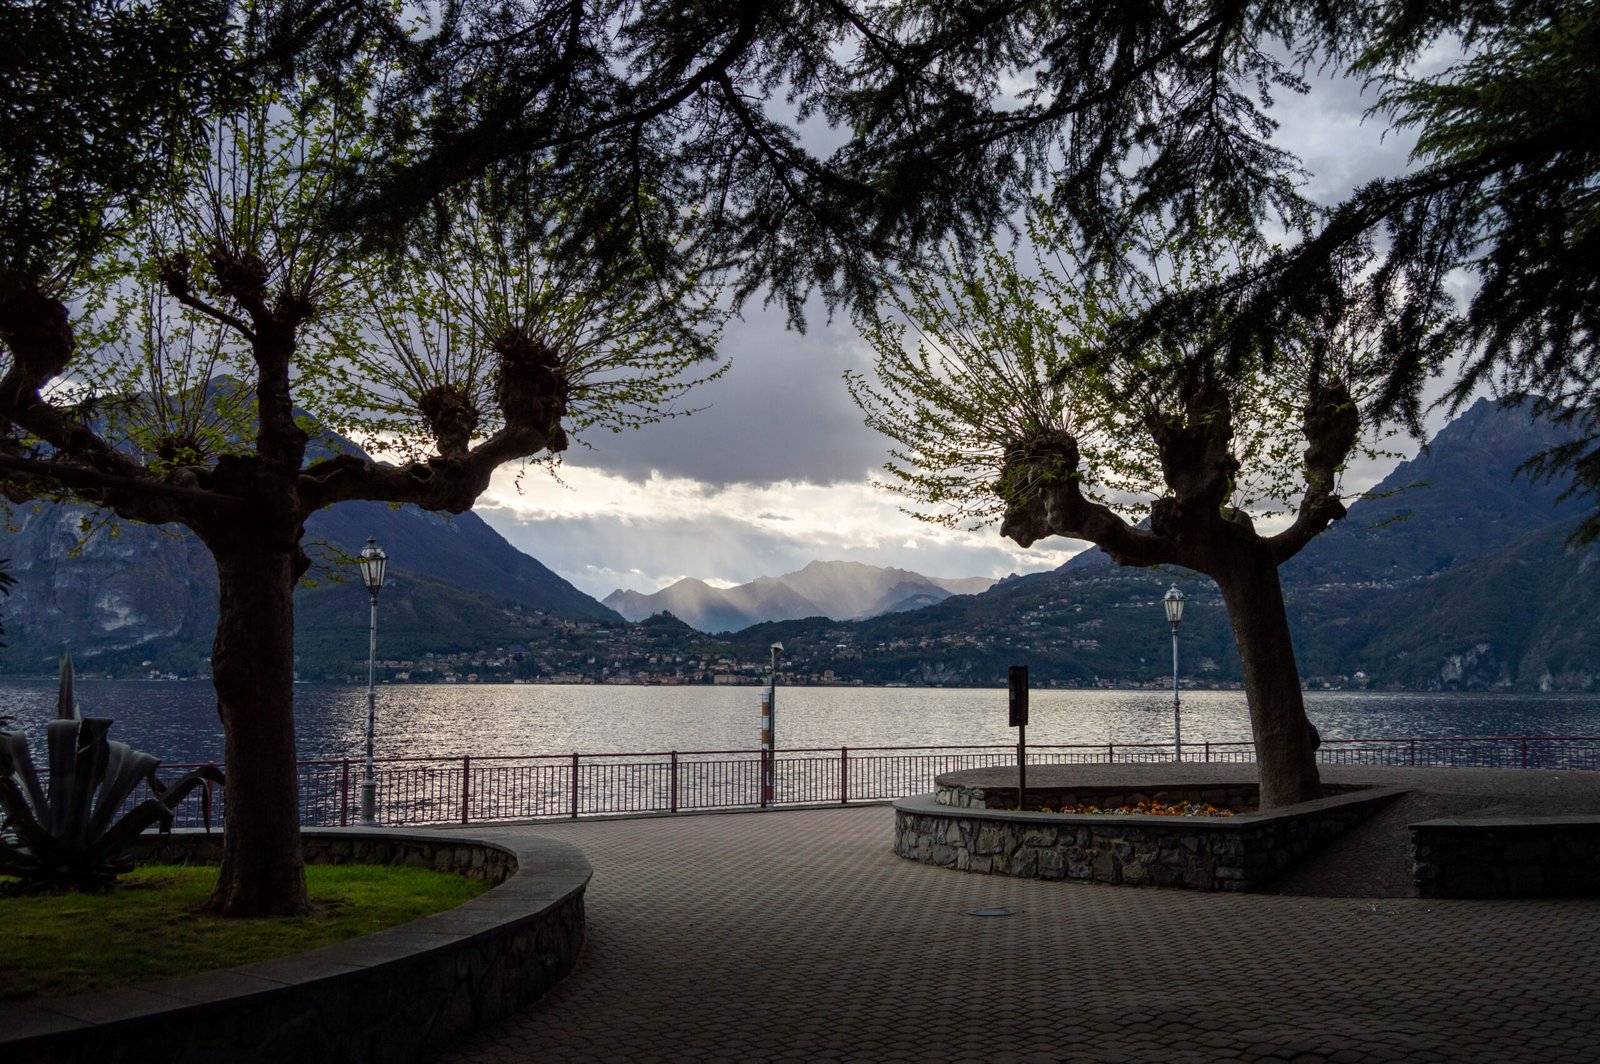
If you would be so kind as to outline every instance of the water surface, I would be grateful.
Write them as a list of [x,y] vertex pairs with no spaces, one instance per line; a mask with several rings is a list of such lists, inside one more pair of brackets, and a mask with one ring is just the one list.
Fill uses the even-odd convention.
[[[378,757],[732,750],[752,750],[759,745],[759,688],[517,685],[389,685],[377,689]],[[777,743],[782,748],[1014,744],[1005,690],[958,689],[779,687]],[[1439,737],[1505,735],[1600,735],[1600,694],[1574,695],[1319,692],[1307,694],[1308,714],[1327,738]],[[211,687],[205,682],[79,681],[78,694],[83,713],[116,719],[111,736],[158,755],[170,765],[222,759],[222,735]],[[1153,691],[1033,690],[1028,738],[1031,745],[1082,743],[1170,743],[1172,735],[1172,694]],[[295,687],[298,744],[302,759],[361,756],[367,704],[366,688],[306,683]],[[1183,692],[1184,744],[1248,740],[1249,726],[1242,692]],[[0,713],[16,716],[31,736],[54,714],[55,681],[14,677],[0,681]]]

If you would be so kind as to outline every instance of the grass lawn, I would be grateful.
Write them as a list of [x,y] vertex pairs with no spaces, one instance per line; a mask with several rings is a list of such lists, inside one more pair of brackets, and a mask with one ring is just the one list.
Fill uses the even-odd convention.
[[392,926],[458,905],[490,888],[485,881],[419,869],[364,865],[306,866],[306,879],[314,914],[298,918],[224,919],[199,914],[217,878],[215,867],[144,866],[122,877],[117,888],[105,894],[22,895],[0,892],[0,1000],[66,995],[130,985],[228,967],[308,950]]

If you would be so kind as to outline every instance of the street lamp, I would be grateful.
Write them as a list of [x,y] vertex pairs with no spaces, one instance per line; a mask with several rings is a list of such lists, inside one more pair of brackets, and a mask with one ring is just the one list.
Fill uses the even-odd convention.
[[360,821],[365,826],[377,826],[375,814],[374,743],[375,719],[375,663],[377,604],[379,592],[383,584],[388,558],[373,538],[369,538],[358,559],[363,581],[370,595],[368,706],[365,740],[365,766],[360,795]]
[[784,649],[781,641],[770,644],[771,659],[769,673],[769,684],[763,703],[763,735],[761,803],[763,807],[770,805],[775,799],[776,731],[775,697],[776,683],[776,668],[778,656]]
[[1163,602],[1167,619],[1170,623],[1172,632],[1174,719],[1175,760],[1181,762],[1181,708],[1179,692],[1178,653],[1178,628],[1181,623],[1185,600],[1183,593],[1174,584],[1165,595]]

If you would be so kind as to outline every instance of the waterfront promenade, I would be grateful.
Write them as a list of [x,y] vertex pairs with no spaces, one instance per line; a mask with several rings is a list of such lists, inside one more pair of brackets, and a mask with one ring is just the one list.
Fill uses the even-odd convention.
[[[585,851],[596,869],[588,897],[588,941],[576,973],[535,1006],[452,1047],[439,1061],[665,1061],[1196,1062],[1585,1062],[1600,1060],[1600,998],[1592,971],[1600,945],[1600,900],[1464,902],[1391,897],[1405,820],[1482,811],[1600,812],[1600,774],[1456,769],[1382,771],[1414,788],[1413,795],[1282,881],[1297,894],[1225,895],[969,875],[901,860],[891,853],[892,810],[878,806],[536,824],[487,832],[530,832],[570,842]],[[969,916],[980,908],[1009,908],[1009,916]]]

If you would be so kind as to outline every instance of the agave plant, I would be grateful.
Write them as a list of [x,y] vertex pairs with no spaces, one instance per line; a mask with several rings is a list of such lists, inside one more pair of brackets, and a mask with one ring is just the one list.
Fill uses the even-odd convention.
[[[207,782],[223,782],[221,771],[206,765],[169,784],[156,777],[159,759],[106,738],[112,719],[80,717],[75,703],[71,655],[62,656],[56,720],[47,723],[48,789],[42,785],[22,733],[0,732],[0,807],[4,813],[4,830],[0,830],[0,873],[20,877],[23,890],[62,888],[101,889],[134,864],[125,850],[152,823],[170,831],[175,807],[194,789]],[[147,783],[152,796],[123,813],[123,805],[141,780]],[[202,791],[202,805],[207,831],[210,825],[210,790]]]

